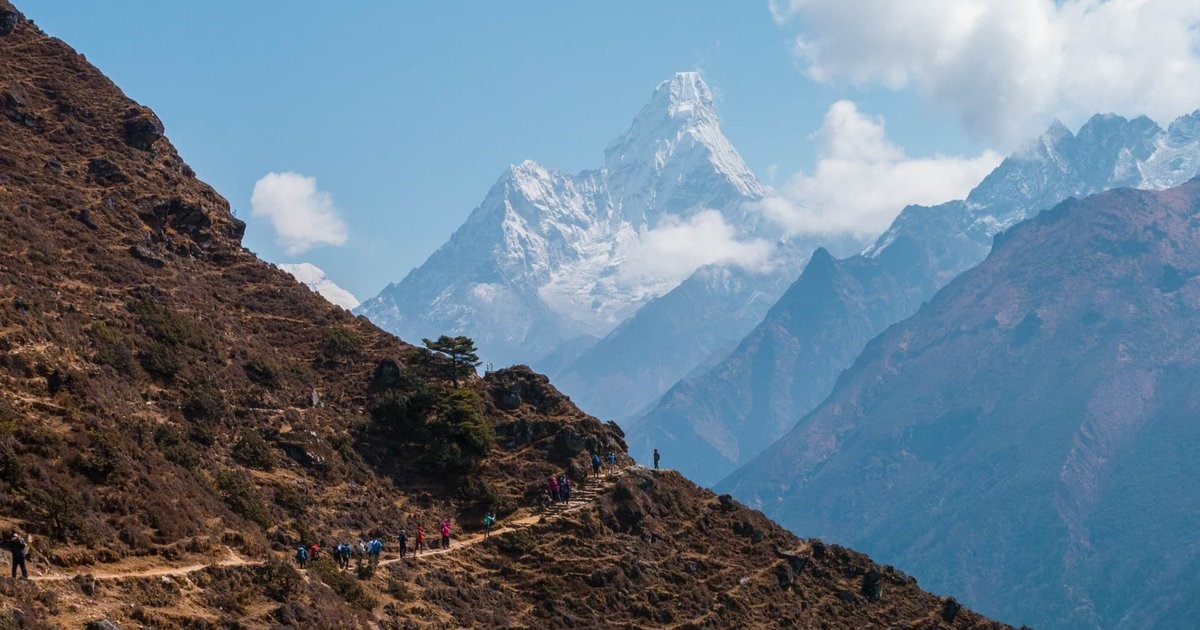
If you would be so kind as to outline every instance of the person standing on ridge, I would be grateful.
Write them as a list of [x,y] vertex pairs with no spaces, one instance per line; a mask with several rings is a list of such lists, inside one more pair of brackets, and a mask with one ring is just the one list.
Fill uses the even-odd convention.
[[659,469],[660,461],[660,453],[656,447],[653,452],[653,465],[655,470]]
[[441,536],[442,548],[448,550],[450,546],[451,527],[449,519],[444,519],[441,525]]
[[607,458],[610,469],[615,469],[616,463],[616,457],[615,452],[611,451],[608,454]]
[[27,543],[19,534],[17,531],[13,531],[9,546],[11,556],[12,570],[11,568],[12,576],[15,579],[17,575],[18,566],[22,575],[22,579],[28,579],[26,564]]
[[485,538],[488,538],[490,536],[490,532],[495,521],[495,517],[490,509],[483,518],[483,523],[485,531]]
[[405,557],[407,550],[407,535],[406,530],[402,528],[397,535],[397,539],[399,548],[400,558],[403,560]]

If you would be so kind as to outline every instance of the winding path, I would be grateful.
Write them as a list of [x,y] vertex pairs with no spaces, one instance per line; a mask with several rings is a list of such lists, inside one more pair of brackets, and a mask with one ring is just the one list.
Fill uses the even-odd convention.
[[[77,571],[73,573],[56,573],[29,577],[32,582],[58,582],[72,580],[79,576],[89,576],[96,580],[114,580],[121,579],[183,576],[214,567],[235,567],[258,566],[264,564],[264,560],[247,560],[228,549],[228,557],[214,562],[172,567],[156,567],[124,572],[113,572],[89,573]],[[527,514],[506,520],[503,526],[493,529],[490,536],[497,536],[527,528],[544,520],[555,519],[565,514],[576,512],[594,503],[598,496],[610,490],[629,468],[605,476],[600,484],[587,486],[573,493],[573,502],[551,506],[546,512]],[[410,560],[455,552],[483,542],[489,538],[482,534],[475,534],[456,543],[452,542],[451,547],[430,549],[418,555],[412,554],[406,558],[395,557],[382,560],[379,565],[391,565],[406,559]]]

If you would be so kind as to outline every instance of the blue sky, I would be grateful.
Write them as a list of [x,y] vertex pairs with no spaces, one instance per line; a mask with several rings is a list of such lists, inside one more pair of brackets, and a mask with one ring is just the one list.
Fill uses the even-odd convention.
[[[855,54],[835,51],[819,59],[795,41],[848,36],[834,12],[841,3],[807,2],[792,11],[786,2],[619,1],[599,3],[469,2],[357,2],[323,4],[276,0],[194,2],[57,0],[24,0],[18,6],[43,29],[73,45],[134,98],[157,111],[184,158],[250,222],[245,245],[272,262],[312,262],[363,299],[400,278],[441,244],[480,201],[506,165],[528,158],[569,172],[599,166],[605,144],[623,130],[659,82],[678,70],[699,69],[715,92],[727,135],[760,178],[781,180],[798,171],[815,172],[820,155],[813,138],[835,103],[848,98],[868,123],[886,121],[887,138],[908,156],[973,155],[1008,140],[986,125],[973,124],[960,98],[918,72],[872,72]],[[314,178],[347,226],[345,243],[291,255],[278,245],[270,222],[249,216],[253,184],[268,173],[285,170]],[[1045,106],[1021,134],[1064,112]],[[824,15],[809,7],[826,4]],[[1079,116],[1064,109],[1067,122]]]

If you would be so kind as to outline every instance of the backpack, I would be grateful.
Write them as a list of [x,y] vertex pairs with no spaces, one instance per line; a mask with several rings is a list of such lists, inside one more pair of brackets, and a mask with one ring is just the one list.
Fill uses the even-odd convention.
[[491,526],[494,522],[494,517],[491,517],[493,516],[489,514],[484,516],[483,522],[485,526]]
[[297,560],[302,562],[307,560],[308,556],[307,550],[303,547],[299,547],[297,551]]

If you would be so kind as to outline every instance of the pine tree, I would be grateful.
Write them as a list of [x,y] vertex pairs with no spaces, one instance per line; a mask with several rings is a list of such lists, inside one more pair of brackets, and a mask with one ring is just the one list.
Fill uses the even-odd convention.
[[460,378],[464,378],[470,370],[479,365],[480,361],[476,352],[477,348],[471,338],[464,336],[450,337],[442,334],[437,340],[423,339],[423,342],[428,349],[450,359],[450,377],[457,387]]

